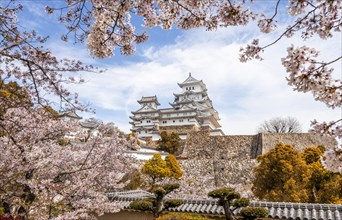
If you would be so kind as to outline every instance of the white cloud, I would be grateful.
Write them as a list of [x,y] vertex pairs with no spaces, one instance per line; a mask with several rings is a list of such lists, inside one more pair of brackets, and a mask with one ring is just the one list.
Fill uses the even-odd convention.
[[[185,33],[174,42],[159,48],[148,47],[140,55],[143,61],[135,62],[128,62],[120,65],[106,64],[107,72],[100,74],[85,74],[88,83],[73,88],[79,92],[81,99],[89,101],[102,115],[96,115],[101,119],[112,121],[127,133],[130,127],[129,120],[130,112],[137,110],[140,106],[135,102],[143,96],[157,95],[163,107],[169,107],[167,103],[173,101],[173,93],[180,92],[176,82],[181,82],[187,78],[188,72],[192,72],[194,77],[203,80],[206,84],[214,106],[218,111],[221,117],[221,124],[224,131],[228,134],[253,134],[258,124],[265,120],[278,116],[290,116],[295,117],[302,123],[304,131],[309,130],[310,120],[314,119],[323,120],[332,120],[340,116],[340,110],[330,110],[324,104],[314,101],[311,94],[303,94],[292,91],[285,80],[286,74],[279,58],[286,56],[286,47],[292,43],[299,46],[303,44],[301,40],[297,37],[286,39],[267,49],[263,55],[264,61],[253,61],[246,63],[240,63],[238,59],[239,49],[259,34],[253,27],[249,26],[244,29],[240,28],[224,29],[214,32],[208,32],[197,30]],[[324,58],[330,58],[340,54],[341,42],[338,36],[322,43],[321,40],[313,39],[304,43],[311,46],[316,47],[325,52]],[[275,39],[275,35],[270,35],[263,37],[262,42],[270,42]],[[340,65],[335,65],[337,75],[342,73]]]

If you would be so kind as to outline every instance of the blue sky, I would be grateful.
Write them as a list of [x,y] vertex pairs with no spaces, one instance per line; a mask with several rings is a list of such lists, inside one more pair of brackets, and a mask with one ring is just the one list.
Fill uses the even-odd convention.
[[[118,127],[126,132],[130,130],[129,117],[132,111],[139,109],[139,105],[136,101],[143,96],[157,95],[162,108],[167,107],[174,98],[173,94],[180,91],[177,82],[183,82],[187,77],[190,71],[195,78],[203,81],[207,86],[209,96],[220,116],[223,131],[227,134],[254,134],[258,125],[263,121],[278,116],[291,116],[297,118],[302,125],[304,131],[308,131],[311,120],[328,121],[333,120],[341,116],[341,109],[331,110],[322,103],[314,101],[311,94],[305,94],[292,91],[285,79],[287,75],[279,60],[286,55],[286,47],[292,44],[299,46],[305,45],[315,47],[322,51],[322,59],[330,60],[331,57],[337,57],[341,52],[341,35],[337,35],[323,43],[320,39],[315,38],[304,42],[298,36],[288,39],[284,39],[264,52],[264,61],[253,61],[246,63],[239,63],[238,56],[240,47],[244,46],[255,38],[260,38],[261,46],[275,39],[280,32],[263,36],[253,24],[243,27],[226,28],[211,32],[200,29],[185,31],[176,30],[164,31],[159,28],[148,30],[150,38],[148,42],[137,47],[136,55],[129,57],[118,54],[111,58],[102,60],[91,57],[84,44],[63,43],[60,39],[60,35],[65,33],[65,28],[57,22],[56,15],[47,15],[43,10],[45,1],[21,1],[27,9],[19,18],[22,26],[27,29],[35,29],[41,34],[50,36],[47,46],[59,57],[67,57],[81,60],[86,63],[95,65],[108,70],[103,73],[81,73],[82,77],[86,79],[86,83],[81,85],[69,85],[70,90],[78,92],[82,102],[89,103],[96,111],[95,117],[107,122],[114,122]],[[335,77],[341,77],[341,62],[335,65]],[[284,10],[280,14],[283,22],[288,19]],[[85,118],[95,116],[88,113],[80,113]],[[283,23],[279,22],[280,27],[284,27]],[[55,3],[59,1],[48,1]],[[265,5],[259,7],[269,7]]]

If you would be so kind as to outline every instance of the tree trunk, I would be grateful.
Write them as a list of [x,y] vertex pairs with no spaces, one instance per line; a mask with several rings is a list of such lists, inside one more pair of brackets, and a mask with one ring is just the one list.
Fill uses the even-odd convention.
[[162,211],[163,201],[163,199],[159,200],[157,198],[156,202],[156,206],[153,212],[153,215],[155,219],[158,218]]
[[234,220],[233,214],[229,207],[228,202],[225,201],[223,204],[223,206],[225,214],[226,220]]
[[316,195],[317,190],[315,186],[312,187],[312,192],[314,201],[312,202],[317,203],[318,198],[317,197],[317,193]]

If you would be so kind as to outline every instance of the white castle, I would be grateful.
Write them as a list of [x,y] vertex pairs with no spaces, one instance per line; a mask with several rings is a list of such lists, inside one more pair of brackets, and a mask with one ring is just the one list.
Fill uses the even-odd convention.
[[211,135],[225,135],[220,128],[221,127],[218,121],[220,120],[218,113],[213,107],[212,102],[208,95],[206,86],[202,81],[196,79],[189,74],[188,78],[183,82],[178,84],[182,91],[179,93],[174,93],[175,98],[174,102],[170,103],[171,108],[158,109],[159,104],[157,96],[144,96],[137,102],[142,106],[139,110],[132,112],[131,120],[132,127],[131,131],[137,134],[138,138],[154,140],[160,139],[160,131],[173,131],[178,133],[182,139],[185,139],[187,134],[191,130],[209,129]]

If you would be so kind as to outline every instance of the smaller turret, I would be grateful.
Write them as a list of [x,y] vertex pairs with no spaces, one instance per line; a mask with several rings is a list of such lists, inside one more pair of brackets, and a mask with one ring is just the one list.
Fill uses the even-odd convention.
[[156,94],[155,96],[147,96],[145,97],[143,96],[140,101],[139,99],[138,102],[141,106],[142,107],[143,107],[147,106],[152,108],[157,109],[157,106],[161,105],[160,104],[158,101]]

